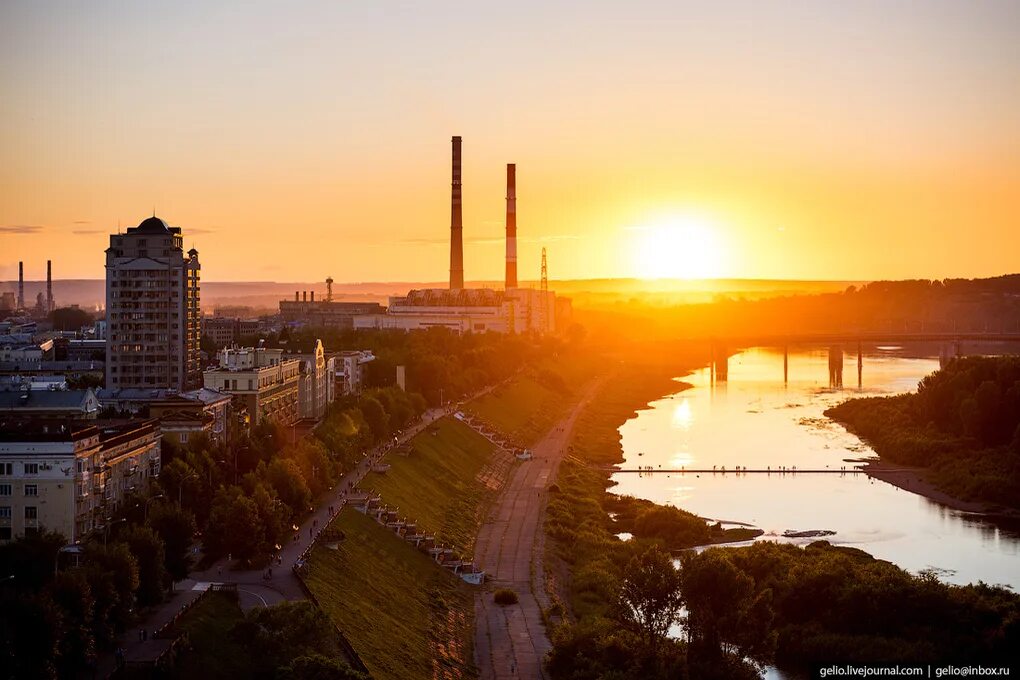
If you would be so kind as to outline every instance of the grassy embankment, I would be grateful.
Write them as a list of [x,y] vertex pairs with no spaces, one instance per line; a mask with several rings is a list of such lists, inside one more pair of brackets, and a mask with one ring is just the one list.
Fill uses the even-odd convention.
[[305,581],[326,612],[344,632],[375,680],[430,678],[467,678],[475,676],[471,656],[473,596],[471,587],[438,566],[428,557],[370,518],[352,509],[343,509],[332,526],[345,534],[335,550],[320,545],[311,554],[311,568]]
[[412,439],[404,453],[394,452],[385,459],[392,467],[385,473],[368,473],[360,488],[378,492],[387,506],[398,509],[401,515],[417,522],[424,531],[435,534],[438,542],[449,544],[467,556],[471,553],[484,508],[491,499],[494,490],[486,482],[490,474],[506,473],[513,459],[507,454],[498,454],[490,442],[466,425],[453,418],[445,418]]
[[[473,589],[384,528],[355,511],[344,510],[333,525],[346,534],[336,550],[320,547],[312,553],[310,574],[305,581],[330,616],[340,626],[375,678],[471,677],[475,672],[471,660],[473,624]],[[447,418],[412,439],[405,455],[394,453],[386,458],[391,467],[386,473],[370,473],[361,486],[379,493],[385,503],[464,555],[470,555],[483,515],[515,462],[508,454],[500,453],[483,437],[456,419]],[[530,444],[549,429],[569,405],[571,396],[592,369],[589,361],[573,360],[527,370],[499,389],[464,408],[524,444]]]
[[583,354],[576,354],[569,357],[559,357],[555,360],[551,359],[533,368],[526,369],[507,384],[502,385],[488,394],[465,405],[464,410],[483,421],[508,437],[519,446],[529,446],[542,437],[562,416],[573,401],[571,396],[579,390],[595,372],[596,364],[591,358]]

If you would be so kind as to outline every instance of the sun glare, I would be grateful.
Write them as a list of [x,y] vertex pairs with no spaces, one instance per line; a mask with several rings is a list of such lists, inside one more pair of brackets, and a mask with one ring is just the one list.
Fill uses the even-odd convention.
[[634,271],[640,278],[651,279],[671,278],[682,279],[718,278],[722,274],[723,252],[720,242],[718,230],[710,221],[700,218],[682,217],[634,229],[638,232],[634,245]]

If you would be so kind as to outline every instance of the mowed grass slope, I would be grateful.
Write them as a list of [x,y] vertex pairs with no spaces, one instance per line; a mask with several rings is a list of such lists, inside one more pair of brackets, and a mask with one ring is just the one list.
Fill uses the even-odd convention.
[[172,677],[192,680],[196,678],[231,678],[250,677],[253,671],[250,655],[242,645],[232,639],[228,632],[244,618],[235,594],[223,592],[213,592],[208,595],[192,609],[184,615],[177,626],[177,631],[189,633],[191,649],[181,656],[171,673]]
[[489,492],[475,477],[491,461],[494,447],[490,442],[466,425],[453,418],[445,418],[415,437],[410,443],[411,453],[406,456],[393,452],[384,461],[392,466],[386,473],[368,473],[360,488],[377,491],[391,508],[398,508],[401,515],[418,523],[420,529],[435,534],[438,542],[450,544],[462,553],[470,556]]
[[507,436],[518,445],[529,446],[538,441],[566,412],[574,401],[574,395],[593,374],[596,366],[587,356],[546,361],[521,373],[508,383],[499,387],[488,394],[465,405],[463,410],[479,418]]
[[420,678],[472,678],[477,676],[472,663],[473,595],[469,586],[374,520],[350,508],[344,508],[333,524],[346,534],[336,550],[318,546],[312,553],[306,583],[326,612],[345,633],[375,680],[414,680]]

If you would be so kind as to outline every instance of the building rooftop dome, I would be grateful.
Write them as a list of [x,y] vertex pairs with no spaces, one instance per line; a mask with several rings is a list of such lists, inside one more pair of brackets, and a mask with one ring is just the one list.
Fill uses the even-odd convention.
[[170,227],[161,219],[154,215],[151,217],[147,218],[141,222],[135,230],[136,233],[153,234],[159,234],[170,233]]

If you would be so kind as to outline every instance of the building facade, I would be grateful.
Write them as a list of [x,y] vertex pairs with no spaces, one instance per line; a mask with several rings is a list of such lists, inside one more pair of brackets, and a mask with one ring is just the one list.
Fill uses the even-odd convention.
[[339,395],[346,396],[360,393],[363,387],[367,370],[367,365],[376,359],[371,350],[363,350],[359,351],[342,351],[337,354],[337,368],[336,379]]
[[267,420],[273,421],[286,426],[295,423],[300,417],[299,385],[301,376],[299,359],[287,358],[280,349],[259,348],[224,349],[218,353],[219,367],[203,372],[204,386],[208,389],[231,394],[247,412],[253,426]]
[[318,421],[323,418],[329,405],[334,401],[336,390],[336,356],[326,356],[321,340],[317,340],[312,353],[289,355],[300,360],[300,379],[299,386],[300,418]]
[[181,391],[201,386],[200,349],[200,266],[197,250],[183,251],[183,238],[180,227],[170,227],[162,220],[154,216],[121,234],[110,235],[110,246],[106,251],[106,302],[108,329],[106,352],[106,386],[110,388],[173,388]]
[[85,422],[65,423],[57,425],[31,420],[21,421],[5,420],[0,427],[0,542],[47,530],[58,531],[70,542],[76,542],[91,532],[103,527],[107,517],[120,507],[129,493],[140,493],[160,471],[160,429],[155,420],[138,421],[101,427]]

